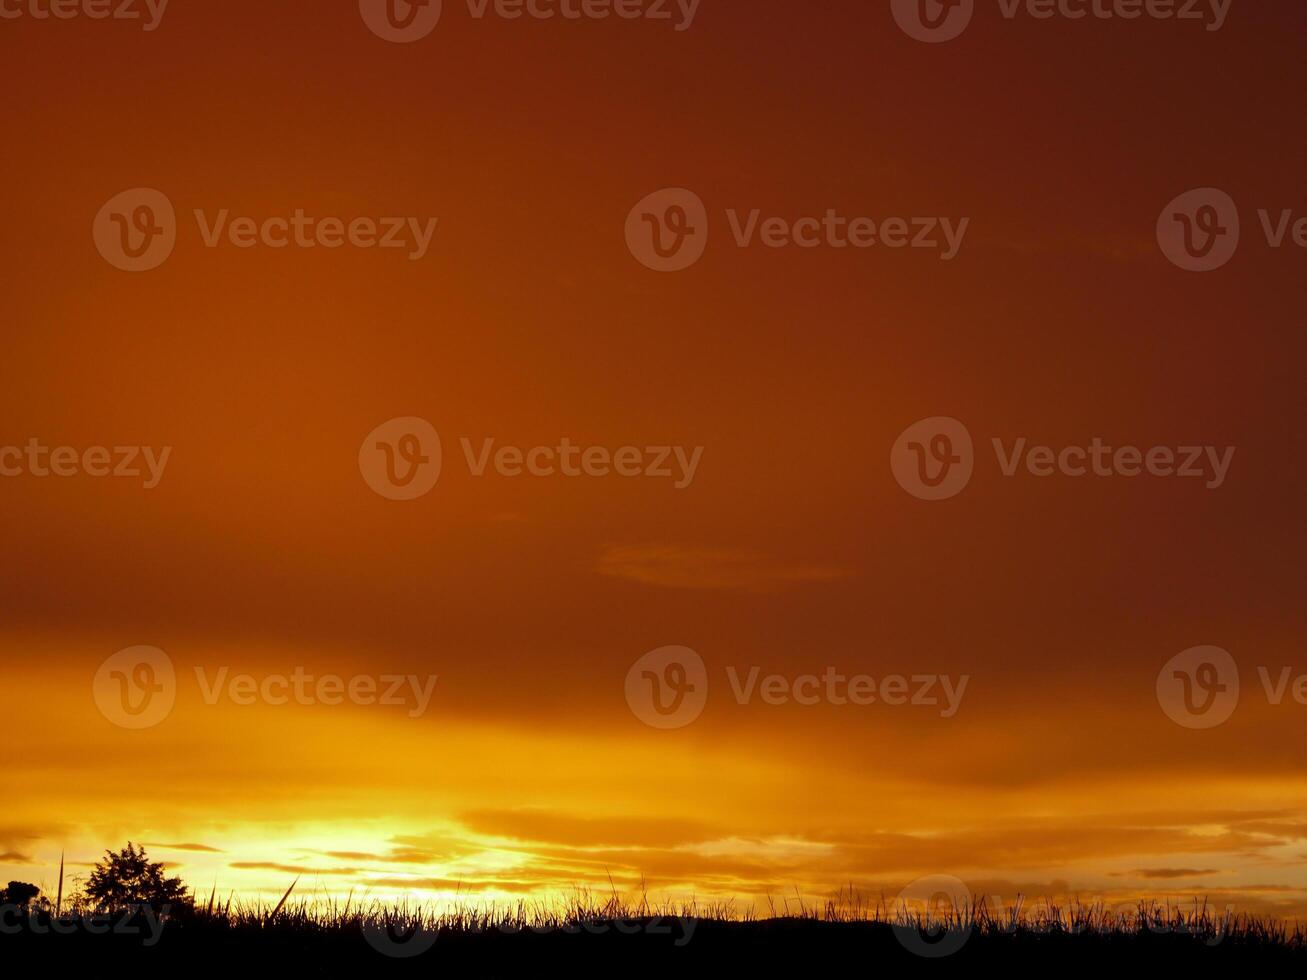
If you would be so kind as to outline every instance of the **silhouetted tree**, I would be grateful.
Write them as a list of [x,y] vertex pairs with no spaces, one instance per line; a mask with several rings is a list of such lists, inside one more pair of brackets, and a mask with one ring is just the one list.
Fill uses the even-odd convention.
[[129,841],[126,848],[116,854],[107,850],[105,859],[97,864],[92,871],[85,889],[87,896],[97,908],[115,910],[146,905],[157,907],[187,903],[187,889],[177,877],[167,878],[163,863],[149,861],[145,849],[136,847]]
[[37,886],[27,883],[15,881],[10,881],[5,889],[0,890],[0,904],[14,905],[23,908],[27,907],[40,895],[41,889]]

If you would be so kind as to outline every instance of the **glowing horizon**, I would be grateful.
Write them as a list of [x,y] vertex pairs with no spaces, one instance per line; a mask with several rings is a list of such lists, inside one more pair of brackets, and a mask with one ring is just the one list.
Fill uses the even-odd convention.
[[0,20],[16,94],[7,108],[0,465],[0,708],[7,748],[0,774],[0,877],[54,887],[61,853],[71,874],[135,840],[194,889],[278,898],[297,875],[303,895],[509,901],[585,889],[768,906],[767,896],[892,895],[919,877],[953,876],[979,896],[1211,899],[1248,912],[1307,918],[1303,488],[1302,153],[1290,137],[1307,4],[1244,4],[1203,18],[1030,16],[1024,3],[950,5],[932,27],[905,1],[662,5],[680,17],[502,16],[499,4],[415,4],[406,24],[380,1],[160,5],[149,24],[97,17],[79,0],[66,20],[14,4]]

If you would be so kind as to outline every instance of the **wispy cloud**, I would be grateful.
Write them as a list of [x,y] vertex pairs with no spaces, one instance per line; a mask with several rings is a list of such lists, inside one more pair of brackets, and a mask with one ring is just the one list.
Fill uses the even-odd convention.
[[303,867],[273,862],[231,862],[229,867],[242,870],[264,870],[281,872],[298,875],[354,875],[359,873],[358,869],[352,868],[321,868]]
[[395,849],[387,853],[352,851],[324,851],[319,853],[337,860],[361,862],[416,864],[429,864],[446,858],[447,854],[421,849]]
[[536,891],[539,887],[539,882],[528,880],[518,880],[510,878],[487,877],[479,879],[447,878],[397,878],[379,877],[365,880],[364,884],[369,887],[378,888],[397,888],[407,890],[454,891],[473,893],[490,890],[527,894]]
[[460,821],[470,830],[481,835],[564,845],[589,847],[612,846],[667,847],[713,839],[720,833],[699,822],[656,818],[588,817],[537,809],[485,810],[461,814]]
[[1142,868],[1129,873],[1134,876],[1146,879],[1177,879],[1194,877],[1219,873],[1219,869],[1161,868]]
[[610,546],[597,560],[597,570],[602,574],[666,588],[765,592],[805,583],[826,582],[848,577],[849,570],[834,564],[781,559],[742,549],[675,545]]

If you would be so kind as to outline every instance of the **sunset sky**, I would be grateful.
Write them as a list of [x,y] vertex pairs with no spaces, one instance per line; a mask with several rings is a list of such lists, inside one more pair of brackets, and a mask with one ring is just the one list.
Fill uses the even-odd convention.
[[[489,899],[562,894],[577,886],[674,896],[821,898],[845,885],[890,896],[919,875],[953,875],[978,894],[1102,898],[1206,896],[1240,910],[1307,916],[1307,704],[1269,700],[1257,673],[1307,672],[1303,247],[1267,244],[1257,209],[1307,218],[1307,132],[1301,122],[1307,8],[1291,0],[1236,0],[1218,31],[1199,21],[1005,17],[997,0],[979,0],[964,34],[932,45],[901,31],[886,0],[702,0],[690,24],[659,20],[477,17],[452,0],[427,38],[392,44],[370,30],[355,0],[171,3],[153,31],[127,20],[0,18],[7,179],[0,183],[0,447],[172,447],[159,479],[0,475],[6,560],[0,571],[0,877],[56,887],[61,853],[79,875],[107,848],[142,841],[198,891],[276,896],[299,874],[305,893]],[[1225,480],[1004,475],[991,443],[1236,448]],[[960,250],[736,246],[729,214],[968,219]],[[231,218],[438,219],[427,250],[206,245],[203,224],[225,210]],[[758,674],[968,677],[956,714],[925,705],[737,702],[730,678]],[[427,707],[206,702],[201,682],[241,674],[437,677]],[[701,449],[691,478],[474,474],[462,447]],[[1168,262],[1154,231],[1168,200],[1210,186],[1239,202],[1243,241],[1228,266],[1195,274]],[[934,416],[960,419],[976,443],[973,479],[950,500],[918,500],[895,481],[890,450],[907,427]],[[1207,731],[1182,727],[1158,705],[1158,672],[1181,651],[1210,644],[1231,653],[1242,691],[1231,719]],[[693,190],[711,227],[702,260],[677,273],[646,269],[623,237],[633,206],[664,187]],[[160,190],[176,209],[176,249],[157,269],[125,273],[103,257],[92,228],[106,202],[135,187]],[[693,648],[706,664],[708,701],[694,722],[666,731],[642,723],[623,691],[636,660],[669,644]],[[116,652],[143,644],[164,651],[176,670],[176,707],[140,731],[113,724],[92,695],[98,668]],[[359,464],[371,432],[413,417],[439,432],[443,467],[432,491],[407,502],[375,493]]]

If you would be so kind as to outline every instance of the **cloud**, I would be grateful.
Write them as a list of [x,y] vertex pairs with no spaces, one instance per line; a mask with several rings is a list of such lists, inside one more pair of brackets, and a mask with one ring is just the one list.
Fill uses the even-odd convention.
[[380,878],[368,879],[365,883],[368,887],[442,891],[475,892],[493,890],[521,893],[528,893],[538,890],[539,882],[489,878],[477,880],[446,878]]
[[309,868],[272,862],[230,862],[229,867],[240,870],[262,870],[275,871],[298,875],[354,875],[359,873],[358,869],[352,868]]
[[767,592],[802,583],[827,582],[849,577],[850,571],[834,564],[792,561],[768,557],[756,552],[742,549],[664,545],[643,546],[610,546],[598,559],[596,567],[600,574],[667,588],[759,592]]
[[459,818],[466,828],[479,834],[520,840],[586,848],[611,847],[670,847],[712,840],[720,835],[711,828],[695,821],[651,818],[601,817],[579,817],[547,810],[523,809],[519,810],[483,810],[464,813]]
[[[1219,873],[1219,869],[1159,868],[1146,868],[1134,870],[1128,874],[1146,879],[1173,879],[1194,877]],[[1126,876],[1119,874],[1115,876]]]
[[0,854],[0,862],[12,864],[29,864],[34,863],[33,857],[14,851],[6,851]]
[[203,844],[193,843],[154,843],[146,842],[141,845],[143,847],[160,849],[165,850],[174,850],[209,853],[224,853],[221,849]]
[[407,864],[427,864],[446,859],[448,854],[428,850],[414,849],[395,849],[387,853],[351,851],[330,851],[316,852],[333,859],[358,862],[398,863]]

